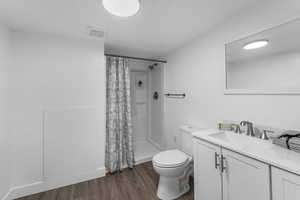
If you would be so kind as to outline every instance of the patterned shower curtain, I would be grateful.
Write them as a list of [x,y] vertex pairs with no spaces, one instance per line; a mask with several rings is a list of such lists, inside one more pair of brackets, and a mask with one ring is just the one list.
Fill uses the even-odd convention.
[[128,167],[132,168],[135,162],[134,157],[133,147],[132,128],[131,109],[130,94],[130,71],[128,65],[128,60],[124,58],[114,57],[106,57],[106,73],[107,81],[106,85],[107,89],[106,108],[106,146],[105,165],[107,170],[112,173],[114,172],[121,171],[123,168]]

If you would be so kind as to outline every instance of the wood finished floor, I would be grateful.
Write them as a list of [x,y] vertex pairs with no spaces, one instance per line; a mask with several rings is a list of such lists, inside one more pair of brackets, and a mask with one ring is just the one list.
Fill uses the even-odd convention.
[[[143,164],[138,165],[132,169],[125,169],[122,173],[110,175],[105,176],[105,177],[76,184],[53,190],[41,193],[26,197],[20,198],[17,200],[158,200],[156,194],[156,190],[159,178],[153,169],[151,161]],[[193,200],[194,196],[193,191],[189,192],[177,200]]]

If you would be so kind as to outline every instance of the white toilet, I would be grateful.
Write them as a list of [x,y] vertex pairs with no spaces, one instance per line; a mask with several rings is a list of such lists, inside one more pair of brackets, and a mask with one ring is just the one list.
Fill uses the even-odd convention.
[[177,149],[164,151],[157,154],[153,157],[152,161],[154,169],[160,176],[157,194],[158,197],[163,200],[172,200],[177,198],[190,190],[189,182],[189,178],[193,173],[193,161],[192,156],[193,152],[192,133],[199,130],[189,126],[181,126],[180,131],[176,138]]

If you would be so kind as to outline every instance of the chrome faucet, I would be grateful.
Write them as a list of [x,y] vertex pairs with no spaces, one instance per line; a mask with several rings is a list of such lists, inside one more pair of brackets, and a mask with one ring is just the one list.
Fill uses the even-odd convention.
[[247,126],[247,129],[246,134],[250,136],[255,137],[253,126],[253,123],[252,123],[248,121],[241,121],[240,124],[242,126]]

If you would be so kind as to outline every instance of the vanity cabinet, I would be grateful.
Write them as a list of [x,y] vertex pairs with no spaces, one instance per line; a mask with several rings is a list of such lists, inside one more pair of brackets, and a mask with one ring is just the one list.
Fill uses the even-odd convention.
[[272,172],[272,200],[293,200],[300,199],[300,176],[278,169],[274,167],[273,166],[271,170]]
[[195,182],[195,200],[246,200],[270,200],[270,183],[269,166],[253,159],[249,158],[206,142],[198,140],[194,140],[194,152],[195,162],[194,166],[195,174],[194,172]]
[[194,168],[195,186],[194,184],[195,192],[195,200],[222,200],[222,191],[221,174],[219,170],[219,157],[221,154],[221,149],[214,145],[200,141],[196,140],[194,143],[194,164],[195,162]]
[[241,155],[225,149],[222,149],[222,155],[223,159],[224,167],[222,175],[223,183],[223,200],[270,200],[270,185],[269,166],[265,164],[250,158]]

